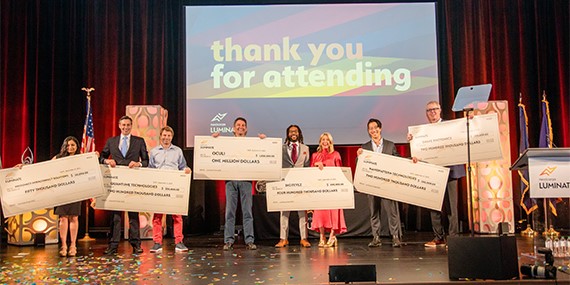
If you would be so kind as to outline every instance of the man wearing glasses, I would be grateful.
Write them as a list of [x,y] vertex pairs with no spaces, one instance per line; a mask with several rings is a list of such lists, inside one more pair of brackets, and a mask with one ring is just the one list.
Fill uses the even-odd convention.
[[[454,165],[452,166],[447,166],[450,170],[444,198],[444,203],[442,209],[447,212],[449,223],[449,229],[448,234],[451,236],[455,236],[459,233],[458,214],[458,180],[466,175],[464,165]],[[434,233],[434,239],[424,244],[427,247],[445,246],[445,235],[442,220],[442,211],[431,211],[430,214],[432,226]],[[426,106],[426,116],[430,124],[431,123],[438,123],[442,121],[441,114],[441,108],[439,103],[435,101],[429,101]],[[414,138],[408,133],[408,139],[409,141]]]

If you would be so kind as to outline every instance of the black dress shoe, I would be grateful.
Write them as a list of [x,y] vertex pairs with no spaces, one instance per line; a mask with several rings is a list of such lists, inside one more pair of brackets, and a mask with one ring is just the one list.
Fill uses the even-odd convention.
[[112,246],[108,247],[106,250],[105,248],[104,254],[109,255],[116,254],[117,252],[117,247],[113,247]]
[[139,254],[143,253],[143,250],[140,245],[136,245],[134,246],[133,247],[133,254]]

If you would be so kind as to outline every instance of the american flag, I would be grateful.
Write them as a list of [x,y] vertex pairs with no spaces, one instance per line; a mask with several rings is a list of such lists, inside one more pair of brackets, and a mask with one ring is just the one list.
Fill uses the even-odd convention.
[[81,149],[81,153],[86,153],[95,151],[95,143],[93,123],[93,119],[91,106],[90,101],[90,96],[87,96],[87,111],[82,138]]

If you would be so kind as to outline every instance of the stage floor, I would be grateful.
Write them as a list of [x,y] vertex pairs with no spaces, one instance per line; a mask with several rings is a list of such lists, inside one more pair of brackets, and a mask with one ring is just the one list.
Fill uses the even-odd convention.
[[[144,253],[139,255],[132,255],[130,246],[126,241],[120,244],[118,255],[110,256],[102,254],[107,245],[105,238],[87,242],[78,242],[78,256],[73,258],[62,258],[58,256],[58,245],[47,245],[43,247],[21,247],[2,244],[0,248],[0,283],[5,284],[112,284],[328,284],[328,271],[330,265],[349,265],[376,264],[377,284],[432,284],[453,283],[470,284],[489,283],[482,280],[464,281],[450,281],[448,277],[448,266],[447,251],[445,247],[433,248],[424,248],[423,243],[431,239],[430,233],[406,233],[403,248],[392,248],[389,238],[380,248],[367,248],[370,238],[339,238],[339,246],[335,248],[320,248],[316,246],[317,240],[311,240],[313,248],[300,248],[297,240],[292,240],[290,246],[280,249],[272,247],[277,241],[257,241],[258,250],[246,250],[242,241],[238,241],[232,251],[222,251],[222,237],[218,235],[187,237],[185,243],[191,251],[185,253],[174,253],[173,239],[165,239],[163,254],[155,254],[148,252],[153,243],[150,239],[142,242]],[[518,237],[519,265],[523,263],[535,263],[532,259],[519,253],[532,252],[533,238]],[[523,280],[493,281],[492,284],[555,284],[553,280]],[[570,284],[570,275],[558,271],[558,284]],[[557,258],[555,265],[569,264],[569,259]],[[544,241],[536,239],[537,243]]]

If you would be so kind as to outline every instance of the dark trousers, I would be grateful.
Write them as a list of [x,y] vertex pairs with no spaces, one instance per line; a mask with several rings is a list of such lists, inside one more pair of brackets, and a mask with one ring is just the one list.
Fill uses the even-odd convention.
[[385,212],[388,216],[387,218],[390,235],[399,237],[400,239],[402,235],[400,224],[400,214],[399,209],[398,202],[388,199],[378,197],[372,195],[368,195],[368,201],[370,212],[370,216],[371,228],[373,236],[379,238],[382,234],[382,226],[382,222],[381,211],[382,209],[386,210]]
[[[444,198],[444,202],[442,207],[442,211],[447,214],[449,225],[448,235],[453,236],[457,236],[459,232],[459,225],[458,216],[459,212],[458,207],[458,179],[452,179],[447,182],[446,192]],[[442,212],[438,211],[431,211],[430,215],[431,217],[432,228],[434,233],[435,239],[441,240],[445,240],[445,233],[443,225],[443,219]]]
[[[117,247],[119,242],[121,240],[122,220],[123,211],[112,211],[111,230],[111,238],[109,244],[110,247]],[[129,241],[132,246],[140,246],[141,241],[140,239],[140,235],[139,212],[128,212],[129,222]]]

